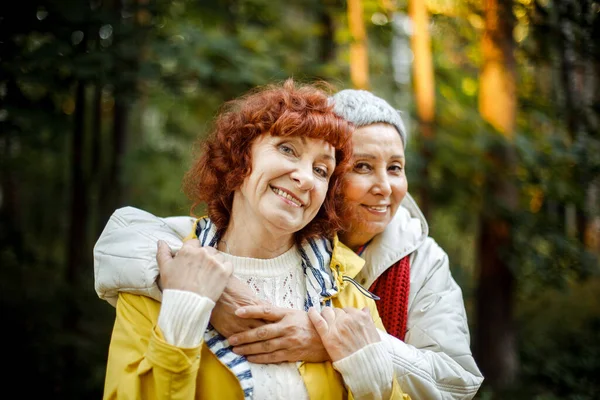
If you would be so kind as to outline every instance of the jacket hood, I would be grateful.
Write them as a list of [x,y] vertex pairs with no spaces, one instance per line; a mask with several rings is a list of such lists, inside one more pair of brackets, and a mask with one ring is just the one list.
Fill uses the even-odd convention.
[[363,285],[368,288],[375,280],[382,273],[390,266],[419,248],[425,241],[428,236],[429,230],[427,222],[421,211],[412,197],[407,193],[391,222],[382,233],[376,236],[366,248],[362,256],[365,260],[365,266],[359,275],[359,282]]

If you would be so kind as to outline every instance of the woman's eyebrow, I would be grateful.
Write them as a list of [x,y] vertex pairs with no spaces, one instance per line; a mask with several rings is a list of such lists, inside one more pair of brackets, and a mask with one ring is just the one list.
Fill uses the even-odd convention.
[[372,154],[366,153],[354,153],[353,157],[355,158],[366,159],[376,159],[376,156]]

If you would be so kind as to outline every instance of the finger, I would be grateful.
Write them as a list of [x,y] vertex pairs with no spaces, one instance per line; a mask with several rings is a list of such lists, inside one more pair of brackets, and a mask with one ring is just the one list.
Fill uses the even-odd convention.
[[157,251],[156,258],[159,268],[159,270],[163,268],[169,262],[173,259],[170,247],[165,241],[159,240],[157,243]]
[[345,315],[348,313],[343,309],[341,308],[332,308],[337,319],[340,316]]
[[189,239],[183,243],[182,248],[198,248],[202,247],[199,240],[197,239]]
[[233,271],[233,266],[231,262],[227,261],[226,260],[223,264],[223,268],[228,275],[229,276],[234,276],[232,275]]
[[208,255],[217,256],[218,256],[222,258],[221,254],[220,254],[216,248],[209,246],[204,247],[204,248]]
[[274,306],[269,304],[263,305],[254,305],[241,307],[236,310],[235,313],[238,317],[245,318],[250,318],[261,319],[274,322],[281,320],[287,313],[286,309]]
[[317,310],[310,306],[308,313],[309,318],[318,334],[322,338],[326,336],[329,330],[329,326],[327,322]]
[[366,309],[368,313],[368,308],[366,308],[366,307],[360,310],[355,308],[350,307],[346,307],[342,309],[348,314],[354,316],[361,315],[363,314],[365,309]]
[[246,359],[250,362],[258,364],[268,364],[285,362],[290,361],[290,358],[287,356],[289,352],[288,350],[278,350],[273,352],[264,354],[248,355]]
[[321,315],[323,318],[327,323],[329,325],[333,324],[336,318],[335,310],[331,307],[326,307],[321,311]]
[[273,339],[267,340],[260,342],[254,343],[241,346],[237,346],[233,348],[233,352],[240,355],[248,355],[269,353],[286,348],[284,341],[280,338]]
[[237,333],[229,337],[229,344],[234,346],[238,346],[244,344],[254,343],[276,338],[282,335],[283,331],[278,325],[274,324],[267,324],[257,328],[248,330],[244,332]]

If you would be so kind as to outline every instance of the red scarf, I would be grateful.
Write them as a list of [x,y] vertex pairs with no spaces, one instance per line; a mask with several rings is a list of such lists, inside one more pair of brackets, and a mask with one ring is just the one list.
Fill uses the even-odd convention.
[[377,308],[385,328],[388,333],[403,341],[405,337],[408,313],[408,302],[410,287],[410,265],[409,256],[406,256],[395,264],[388,268],[370,287],[369,291],[379,296],[381,300],[376,302]]

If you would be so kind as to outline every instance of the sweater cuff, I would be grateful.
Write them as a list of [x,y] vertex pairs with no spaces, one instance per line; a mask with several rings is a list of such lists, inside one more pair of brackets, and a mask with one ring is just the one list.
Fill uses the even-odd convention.
[[351,391],[355,399],[387,399],[391,395],[393,375],[393,365],[384,345],[381,341],[379,342],[370,344],[350,355],[333,363],[334,368],[342,374],[344,381]]
[[166,342],[174,346],[182,348],[190,348],[197,347],[201,342],[209,322],[212,310],[216,304],[208,298],[189,291],[168,289],[163,292],[163,298],[161,308],[158,319],[158,325],[164,336]]

